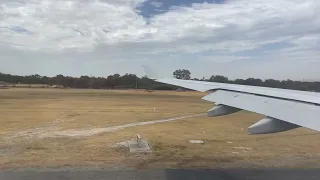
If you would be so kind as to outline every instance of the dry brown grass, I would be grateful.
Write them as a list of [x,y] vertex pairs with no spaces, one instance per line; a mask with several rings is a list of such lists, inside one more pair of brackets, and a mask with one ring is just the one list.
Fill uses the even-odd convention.
[[[247,127],[263,116],[243,111],[228,116],[212,118],[204,117],[193,118],[171,122],[129,128],[114,132],[110,132],[87,137],[37,138],[26,139],[23,137],[7,138],[18,132],[37,127],[46,127],[48,131],[54,127],[59,130],[105,127],[133,122],[153,120],[203,112],[213,105],[199,99],[206,93],[188,92],[152,92],[129,90],[131,91],[91,90],[30,89],[8,89],[0,91],[0,122],[1,141],[0,148],[5,149],[6,153],[0,154],[0,167],[6,168],[29,167],[90,166],[126,166],[142,168],[151,167],[268,167],[290,166],[301,167],[319,166],[320,158],[320,150],[319,133],[302,128],[295,130],[276,134],[252,136],[247,135]],[[130,154],[125,147],[113,147],[116,143],[132,139],[137,132],[148,139],[153,150],[153,154]],[[189,139],[200,139],[204,141],[203,145],[189,143]],[[155,106],[157,111],[152,111]]]
[[[134,91],[134,90],[129,91],[125,90],[120,91],[108,90],[94,90],[52,89],[7,89],[0,91],[0,98],[2,103],[0,105],[0,117],[2,125],[0,131],[4,133],[11,132],[28,128],[37,127],[57,120],[63,122],[61,125],[62,128],[80,128],[108,126],[132,122],[143,121],[188,114],[203,112],[203,108],[208,107],[208,104],[200,100],[201,94],[190,92],[179,93],[175,92],[148,92],[141,90]],[[179,108],[184,106],[188,101],[190,109]],[[193,95],[194,95],[200,98],[194,98]],[[156,110],[154,113],[154,106]]]

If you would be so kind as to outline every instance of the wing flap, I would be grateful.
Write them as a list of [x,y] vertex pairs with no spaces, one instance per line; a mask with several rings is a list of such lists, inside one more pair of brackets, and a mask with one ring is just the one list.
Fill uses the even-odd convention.
[[306,103],[288,100],[269,97],[259,96],[257,95],[238,92],[227,91],[223,90],[217,90],[217,91],[206,96],[201,99],[237,108],[242,109],[261,114],[292,123],[301,126],[315,130],[320,131],[320,106]]

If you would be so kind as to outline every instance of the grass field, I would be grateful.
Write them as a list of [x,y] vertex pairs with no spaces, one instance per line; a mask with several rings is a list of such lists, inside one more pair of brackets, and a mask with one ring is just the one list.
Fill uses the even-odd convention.
[[[209,168],[222,167],[320,167],[320,133],[302,128],[290,131],[274,134],[253,136],[247,135],[247,127],[263,116],[245,111],[222,117],[211,118],[203,116],[175,121],[127,128],[114,131],[100,131],[103,128],[130,123],[156,120],[201,113],[212,107],[212,103],[201,100],[205,93],[164,91],[149,92],[141,90],[84,90],[62,89],[34,89],[15,88],[0,90],[0,168],[6,169],[28,167],[96,166],[103,167],[127,167],[144,168],[167,167],[205,167]],[[124,142],[133,138],[139,133],[148,140],[154,153],[149,154],[130,154],[126,147],[120,146]],[[190,139],[202,139],[205,144],[189,144]]]

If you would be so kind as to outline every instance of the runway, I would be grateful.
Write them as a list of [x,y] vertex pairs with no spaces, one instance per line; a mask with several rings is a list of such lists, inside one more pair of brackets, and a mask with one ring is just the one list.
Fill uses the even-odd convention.
[[0,179],[3,180],[75,180],[89,180],[93,179],[98,180],[252,180],[301,180],[318,180],[320,176],[320,169],[162,169],[128,170],[111,170],[105,169],[101,170],[95,169],[84,169],[80,170],[72,169],[45,170],[37,169],[30,169],[28,170],[6,171],[0,172]]

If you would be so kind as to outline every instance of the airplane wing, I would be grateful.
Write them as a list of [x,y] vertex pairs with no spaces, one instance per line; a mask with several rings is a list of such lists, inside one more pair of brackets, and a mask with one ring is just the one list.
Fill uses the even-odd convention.
[[[262,87],[210,82],[190,80],[183,80],[171,78],[155,78],[154,80],[158,82],[174,85],[198,91],[205,92],[211,90],[216,90],[216,91],[205,96],[202,99],[213,102],[217,105],[208,111],[208,116],[211,117],[230,114],[242,110],[246,110],[265,115],[265,117],[248,128],[248,134],[262,134],[275,133],[301,127],[309,128],[316,131],[320,131],[320,93],[292,90],[273,88]],[[145,70],[146,72],[150,72],[151,69]]]

